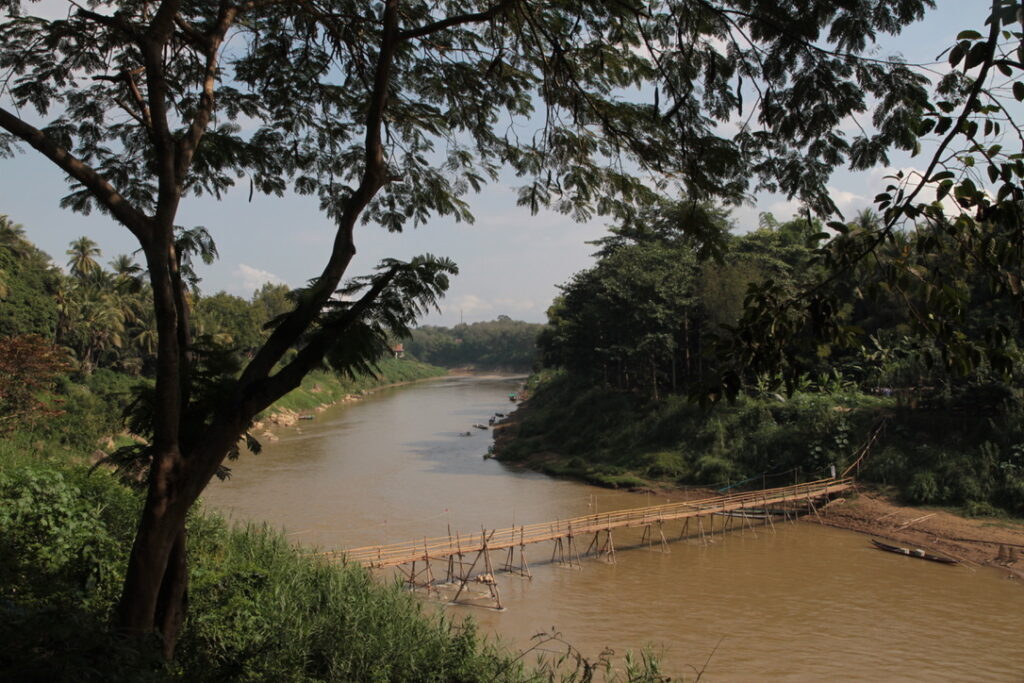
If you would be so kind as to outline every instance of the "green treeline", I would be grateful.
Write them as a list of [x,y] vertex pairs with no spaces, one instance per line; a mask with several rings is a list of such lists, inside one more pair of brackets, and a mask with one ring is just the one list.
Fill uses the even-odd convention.
[[[156,330],[147,275],[130,255],[119,255],[104,265],[101,251],[88,236],[73,240],[66,253],[67,275],[26,238],[23,227],[0,215],[0,357],[0,405],[9,419],[0,422],[0,433],[28,429],[64,446],[82,449],[93,448],[123,429],[124,412],[138,394],[153,385]],[[183,254],[182,269],[190,283],[197,354],[223,362],[250,357],[270,333],[266,325],[293,306],[293,294],[286,285],[266,283],[246,299],[223,292],[204,296],[192,267],[192,258],[208,259],[217,253],[204,230],[181,231],[177,242]],[[325,370],[306,377],[302,386],[279,402],[278,406],[302,411],[383,385],[440,375],[444,371],[412,360],[400,361],[385,356],[370,372],[343,376]],[[39,405],[31,395],[16,399],[9,391],[15,383],[48,390],[47,405]]]
[[414,330],[413,335],[405,345],[406,350],[415,358],[428,363],[445,367],[473,367],[479,369],[494,369],[526,372],[533,369],[537,357],[536,340],[544,325],[512,320],[507,316],[501,315],[494,321],[460,324],[452,328],[433,326],[422,326]]
[[[981,345],[996,329],[1020,339],[1020,315],[992,291],[990,280],[947,257],[935,246],[950,240],[941,227],[898,233],[869,262],[843,273],[836,282],[831,334],[809,327],[790,342],[778,364],[798,369],[788,387],[781,376],[736,367],[734,352],[749,328],[739,324],[747,295],[788,296],[822,277],[811,257],[828,236],[819,224],[798,217],[784,223],[764,214],[757,229],[742,235],[731,234],[724,214],[688,203],[668,203],[639,220],[619,226],[598,243],[597,265],[574,276],[549,310],[549,323],[538,340],[545,372],[534,378],[534,393],[511,438],[500,445],[499,458],[527,460],[534,454],[556,452],[562,457],[537,459],[544,470],[580,476],[604,485],[630,486],[653,480],[724,486],[747,480],[770,484],[827,475],[834,464],[840,472],[867,450],[858,470],[860,478],[894,486],[911,502],[959,505],[980,513],[998,508],[1024,514],[1024,424],[1019,383],[1024,366],[1016,349],[1009,355],[1010,379],[983,364],[959,373],[935,338],[916,333],[912,317],[945,302],[916,298],[907,282],[899,295],[885,280],[895,265],[946,271],[949,290],[970,303],[968,322],[957,333]],[[723,377],[736,384],[735,400],[722,400]],[[867,211],[856,219],[867,224],[877,219]]]

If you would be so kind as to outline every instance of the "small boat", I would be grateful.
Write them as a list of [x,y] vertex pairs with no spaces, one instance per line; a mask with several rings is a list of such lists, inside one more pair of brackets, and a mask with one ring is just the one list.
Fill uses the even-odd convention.
[[920,549],[911,549],[890,545],[882,542],[876,539],[871,539],[873,544],[877,549],[903,555],[945,564],[959,564],[958,560],[928,553]]
[[316,416],[312,414],[302,414],[298,416],[299,421],[300,420],[313,420]]
[[474,424],[473,427],[479,429],[483,430],[487,430],[489,428],[485,425],[479,424]]

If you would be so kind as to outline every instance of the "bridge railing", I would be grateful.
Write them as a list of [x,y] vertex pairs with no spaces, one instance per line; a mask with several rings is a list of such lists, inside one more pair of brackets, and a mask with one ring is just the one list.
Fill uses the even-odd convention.
[[396,566],[422,559],[442,559],[455,555],[479,552],[485,546],[492,551],[621,528],[642,527],[662,522],[769,505],[816,498],[852,487],[852,478],[839,479],[824,479],[813,482],[746,492],[736,492],[702,499],[638,508],[596,513],[564,520],[558,520],[480,532],[464,536],[460,534],[329,552],[323,555],[374,567]]

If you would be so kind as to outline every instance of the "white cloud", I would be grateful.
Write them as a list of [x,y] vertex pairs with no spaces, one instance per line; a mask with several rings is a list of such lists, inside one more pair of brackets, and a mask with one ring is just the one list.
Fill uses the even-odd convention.
[[238,265],[232,272],[236,286],[232,288],[238,293],[248,296],[265,283],[281,284],[285,283],[284,279],[272,273],[243,263]]
[[522,316],[529,313],[535,313],[541,310],[537,302],[531,299],[520,299],[508,297],[501,297],[489,299],[472,294],[467,294],[459,297],[447,305],[443,306],[444,317],[449,320],[460,318],[470,322],[477,320],[488,320],[493,319],[500,315],[508,315],[512,317]]

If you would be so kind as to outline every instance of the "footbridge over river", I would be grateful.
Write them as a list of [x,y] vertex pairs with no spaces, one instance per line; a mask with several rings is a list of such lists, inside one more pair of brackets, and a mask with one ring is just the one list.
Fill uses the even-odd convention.
[[[718,532],[724,533],[736,527],[753,529],[754,519],[774,529],[773,514],[789,518],[803,512],[817,514],[817,505],[853,488],[853,478],[831,478],[791,486],[733,493],[695,500],[593,514],[569,519],[482,531],[469,535],[456,534],[383,545],[361,547],[326,553],[331,558],[360,564],[371,569],[398,567],[411,587],[425,590],[440,597],[448,592],[447,600],[502,609],[491,553],[505,552],[505,560],[497,569],[526,577],[531,576],[525,553],[529,545],[553,543],[551,562],[580,568],[582,558],[591,555],[610,562],[615,562],[614,530],[638,527],[644,529],[641,543],[667,551],[666,525],[671,522],[681,522],[678,538],[697,536],[703,541],[715,533],[715,516],[724,517]],[[580,552],[580,542],[590,541],[585,551]],[[482,585],[486,592],[473,589]]]

